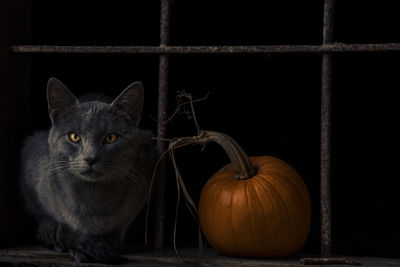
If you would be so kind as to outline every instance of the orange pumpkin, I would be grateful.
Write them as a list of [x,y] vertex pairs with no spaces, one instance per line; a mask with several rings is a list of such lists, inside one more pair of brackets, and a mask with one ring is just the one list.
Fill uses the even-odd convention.
[[311,210],[309,194],[305,184],[298,173],[290,165],[279,159],[268,156],[253,157],[249,159],[240,147],[229,137],[223,134],[215,132],[205,132],[209,140],[219,143],[227,153],[232,163],[226,166],[212,176],[201,191],[198,214],[201,228],[208,242],[220,253],[234,256],[260,258],[286,256],[296,252],[302,247],[309,233]]

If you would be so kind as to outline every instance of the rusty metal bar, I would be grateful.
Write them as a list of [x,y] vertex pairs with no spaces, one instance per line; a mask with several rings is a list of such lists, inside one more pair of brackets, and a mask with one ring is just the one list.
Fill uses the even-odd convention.
[[[321,176],[320,192],[321,196],[321,257],[326,258],[331,256],[331,101],[332,79],[332,55],[325,52],[322,56],[321,98]],[[333,22],[334,0],[325,0],[324,2],[323,45],[328,45],[333,43]]]
[[67,54],[71,53],[80,54],[292,54],[313,54],[336,53],[353,53],[376,52],[400,52],[400,43],[364,44],[327,43],[322,45],[282,45],[260,46],[170,46],[166,45],[154,46],[69,46],[47,45],[14,45],[10,47],[10,51],[16,53],[54,53]]
[[[166,138],[167,131],[167,127],[166,123],[167,119],[168,89],[169,54],[161,53],[159,59],[159,85],[158,108],[157,138]],[[165,181],[166,177],[165,172],[165,162],[163,161],[161,165],[161,171],[157,183],[157,191],[155,215],[154,238],[154,248],[158,250],[163,249],[164,237],[165,206]],[[161,0],[160,29],[160,48],[169,45],[170,17],[170,0]],[[159,140],[157,146],[160,155],[166,148],[166,143]]]

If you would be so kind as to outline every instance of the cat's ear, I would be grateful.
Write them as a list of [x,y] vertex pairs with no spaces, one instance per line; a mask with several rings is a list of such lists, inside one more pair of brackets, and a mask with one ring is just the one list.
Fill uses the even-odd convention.
[[141,119],[144,101],[144,93],[143,84],[140,82],[134,82],[125,89],[111,104],[114,108],[121,110],[129,115],[129,116],[133,122],[137,127]]
[[64,84],[55,78],[50,78],[47,85],[47,91],[48,109],[50,117],[53,122],[56,120],[58,115],[66,109],[74,105],[78,104],[78,100]]

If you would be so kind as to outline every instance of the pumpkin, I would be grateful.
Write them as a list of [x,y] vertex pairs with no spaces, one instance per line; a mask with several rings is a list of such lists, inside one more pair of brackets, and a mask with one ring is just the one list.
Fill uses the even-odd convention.
[[213,175],[206,183],[201,192],[198,213],[200,225],[204,235],[212,247],[223,254],[242,257],[261,258],[270,258],[283,257],[296,252],[302,247],[306,240],[309,232],[311,212],[310,197],[306,186],[302,179],[295,169],[280,159],[270,156],[248,157],[236,142],[227,135],[217,132],[206,131],[204,135],[208,141],[214,141],[221,145],[232,162]]

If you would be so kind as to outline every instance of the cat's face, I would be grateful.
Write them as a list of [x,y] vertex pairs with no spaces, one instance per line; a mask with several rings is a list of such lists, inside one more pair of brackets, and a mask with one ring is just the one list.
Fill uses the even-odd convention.
[[142,109],[143,101],[143,89],[140,83],[132,84],[115,100],[111,103],[96,101],[79,102],[66,87],[56,80],[50,80],[48,87],[48,99],[50,116],[52,120],[52,126],[49,137],[50,152],[54,160],[55,170],[59,166],[58,170],[71,173],[85,180],[94,181],[115,177],[126,172],[137,152],[138,136],[136,132]]

